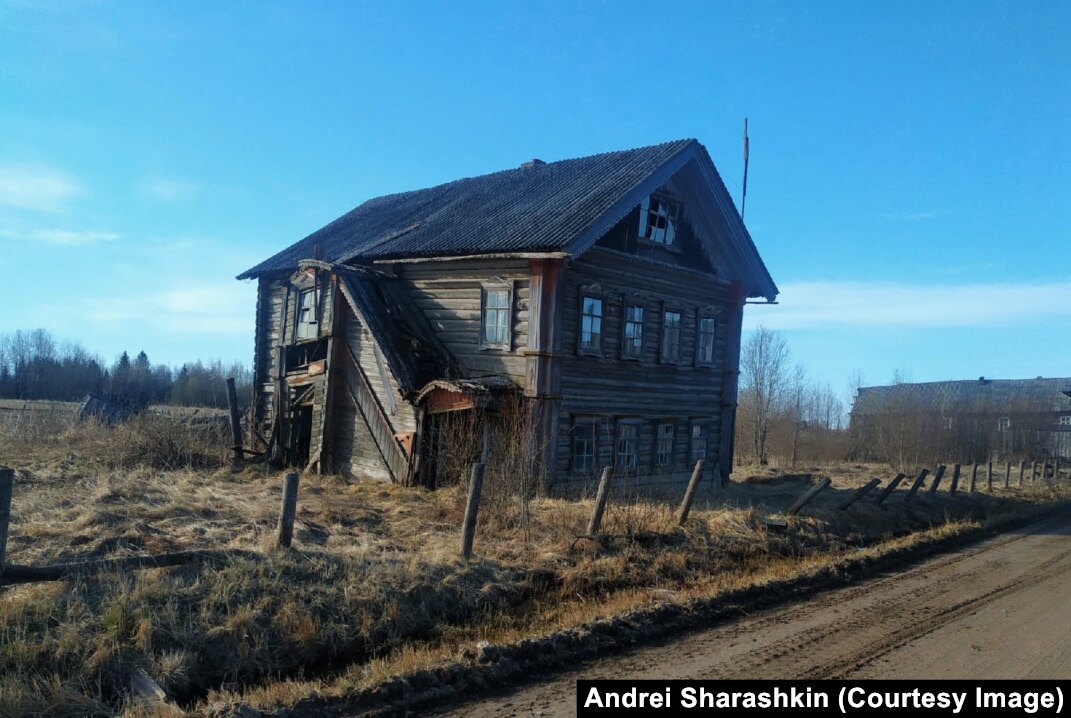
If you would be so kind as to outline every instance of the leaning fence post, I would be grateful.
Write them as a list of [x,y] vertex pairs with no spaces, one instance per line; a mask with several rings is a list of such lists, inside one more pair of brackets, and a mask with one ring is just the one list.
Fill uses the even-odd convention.
[[876,478],[872,478],[867,484],[859,488],[843,502],[838,506],[838,510],[844,511],[860,499],[866,494],[880,484],[880,479]]
[[1020,488],[1023,486],[1024,475],[1026,462],[1022,459],[1019,463],[1018,484]]
[[295,471],[285,474],[281,509],[277,529],[278,545],[288,548],[292,545],[293,527],[296,515],[299,475]]
[[697,461],[678,512],[678,526],[683,526],[687,519],[699,483],[702,477],[704,461],[701,459]]
[[954,465],[952,478],[949,493],[950,496],[955,495],[958,488],[961,470],[961,465],[957,463]]
[[6,549],[10,517],[10,511],[15,471],[9,468],[0,467],[0,575],[4,573]]
[[594,507],[587,529],[587,536],[596,536],[600,528],[601,522],[608,496],[613,470],[611,466],[604,467],[601,475]]
[[1032,460],[1031,465],[1031,485],[1035,484],[1037,480],[1038,468],[1038,462]]
[[915,479],[905,498],[905,501],[909,501],[913,499],[924,481],[930,470],[923,468],[919,473]]
[[977,478],[978,468],[978,464],[974,463],[972,466],[969,488],[969,493],[975,493],[976,489]]
[[928,490],[928,493],[933,494],[937,492],[940,483],[947,469],[947,465],[939,465],[933,480]]
[[243,458],[243,444],[238,405],[235,382],[235,378],[231,377],[226,380],[228,404],[230,416],[230,422],[232,437],[232,450],[234,454],[234,462],[240,462]]
[[889,483],[878,497],[875,503],[880,506],[896,488],[905,477],[904,473],[898,473],[890,483]]
[[1010,488],[1010,481],[1012,466],[1011,462],[1006,462],[1006,468],[1004,480],[1004,488],[1006,489]]
[[461,549],[461,557],[466,558],[471,557],[477,519],[478,509],[484,473],[484,464],[477,463],[472,465],[469,489],[463,523]]
[[1055,457],[1054,463],[1053,476],[1054,482],[1058,481],[1059,477],[1060,465],[1060,459]]
[[993,488],[993,462],[988,460],[987,465],[987,491],[992,492]]
[[812,499],[820,492],[829,486],[831,483],[830,477],[822,477],[818,483],[798,498],[787,511],[787,515],[795,515]]

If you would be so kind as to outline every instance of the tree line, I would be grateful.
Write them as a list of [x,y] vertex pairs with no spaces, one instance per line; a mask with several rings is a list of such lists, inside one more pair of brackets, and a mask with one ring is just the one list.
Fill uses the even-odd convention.
[[126,350],[111,364],[90,353],[80,343],[58,340],[45,328],[0,335],[0,398],[28,400],[81,401],[87,394],[109,399],[131,406],[166,404],[225,408],[227,404],[225,379],[235,377],[240,403],[247,403],[252,390],[252,370],[242,363],[224,364],[219,360],[208,363],[198,360],[176,367],[152,363],[145,351],[139,351],[132,359]]

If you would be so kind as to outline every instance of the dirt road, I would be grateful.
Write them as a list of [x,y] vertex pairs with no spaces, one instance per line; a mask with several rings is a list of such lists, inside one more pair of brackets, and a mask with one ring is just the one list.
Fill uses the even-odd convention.
[[1065,607],[1071,592],[1071,517],[1063,515],[927,561],[905,571],[820,595],[808,601],[760,612],[714,628],[682,636],[665,645],[650,646],[595,661],[580,668],[519,689],[512,693],[453,708],[440,716],[484,718],[504,716],[575,716],[575,681],[579,678],[688,678],[705,679],[766,678],[1071,678],[1071,614]]

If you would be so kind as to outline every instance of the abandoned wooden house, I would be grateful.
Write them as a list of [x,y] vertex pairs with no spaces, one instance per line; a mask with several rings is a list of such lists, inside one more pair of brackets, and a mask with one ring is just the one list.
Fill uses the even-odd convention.
[[704,458],[710,476],[730,474],[743,306],[748,297],[773,301],[778,292],[705,148],[695,140],[682,141],[549,163],[533,159],[517,168],[371,200],[238,276],[259,281],[255,341],[255,425],[275,456],[288,464],[430,487],[443,482],[447,457],[494,456],[523,429],[523,468],[537,473],[543,490],[555,491],[591,481],[607,465],[641,483],[684,482],[697,459]]
[[1071,378],[1042,378],[1019,380],[995,380],[982,377],[976,380],[912,383],[860,388],[851,415],[850,429],[861,458],[889,459],[891,453],[919,453],[923,459],[974,461],[1025,459],[1071,458]]

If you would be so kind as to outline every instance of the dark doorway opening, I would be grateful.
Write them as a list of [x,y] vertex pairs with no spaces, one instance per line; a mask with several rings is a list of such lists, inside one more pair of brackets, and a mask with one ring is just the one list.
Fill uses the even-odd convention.
[[290,446],[289,457],[291,465],[298,467],[305,467],[309,460],[311,446],[313,405],[301,405],[294,408],[291,416],[290,429]]

